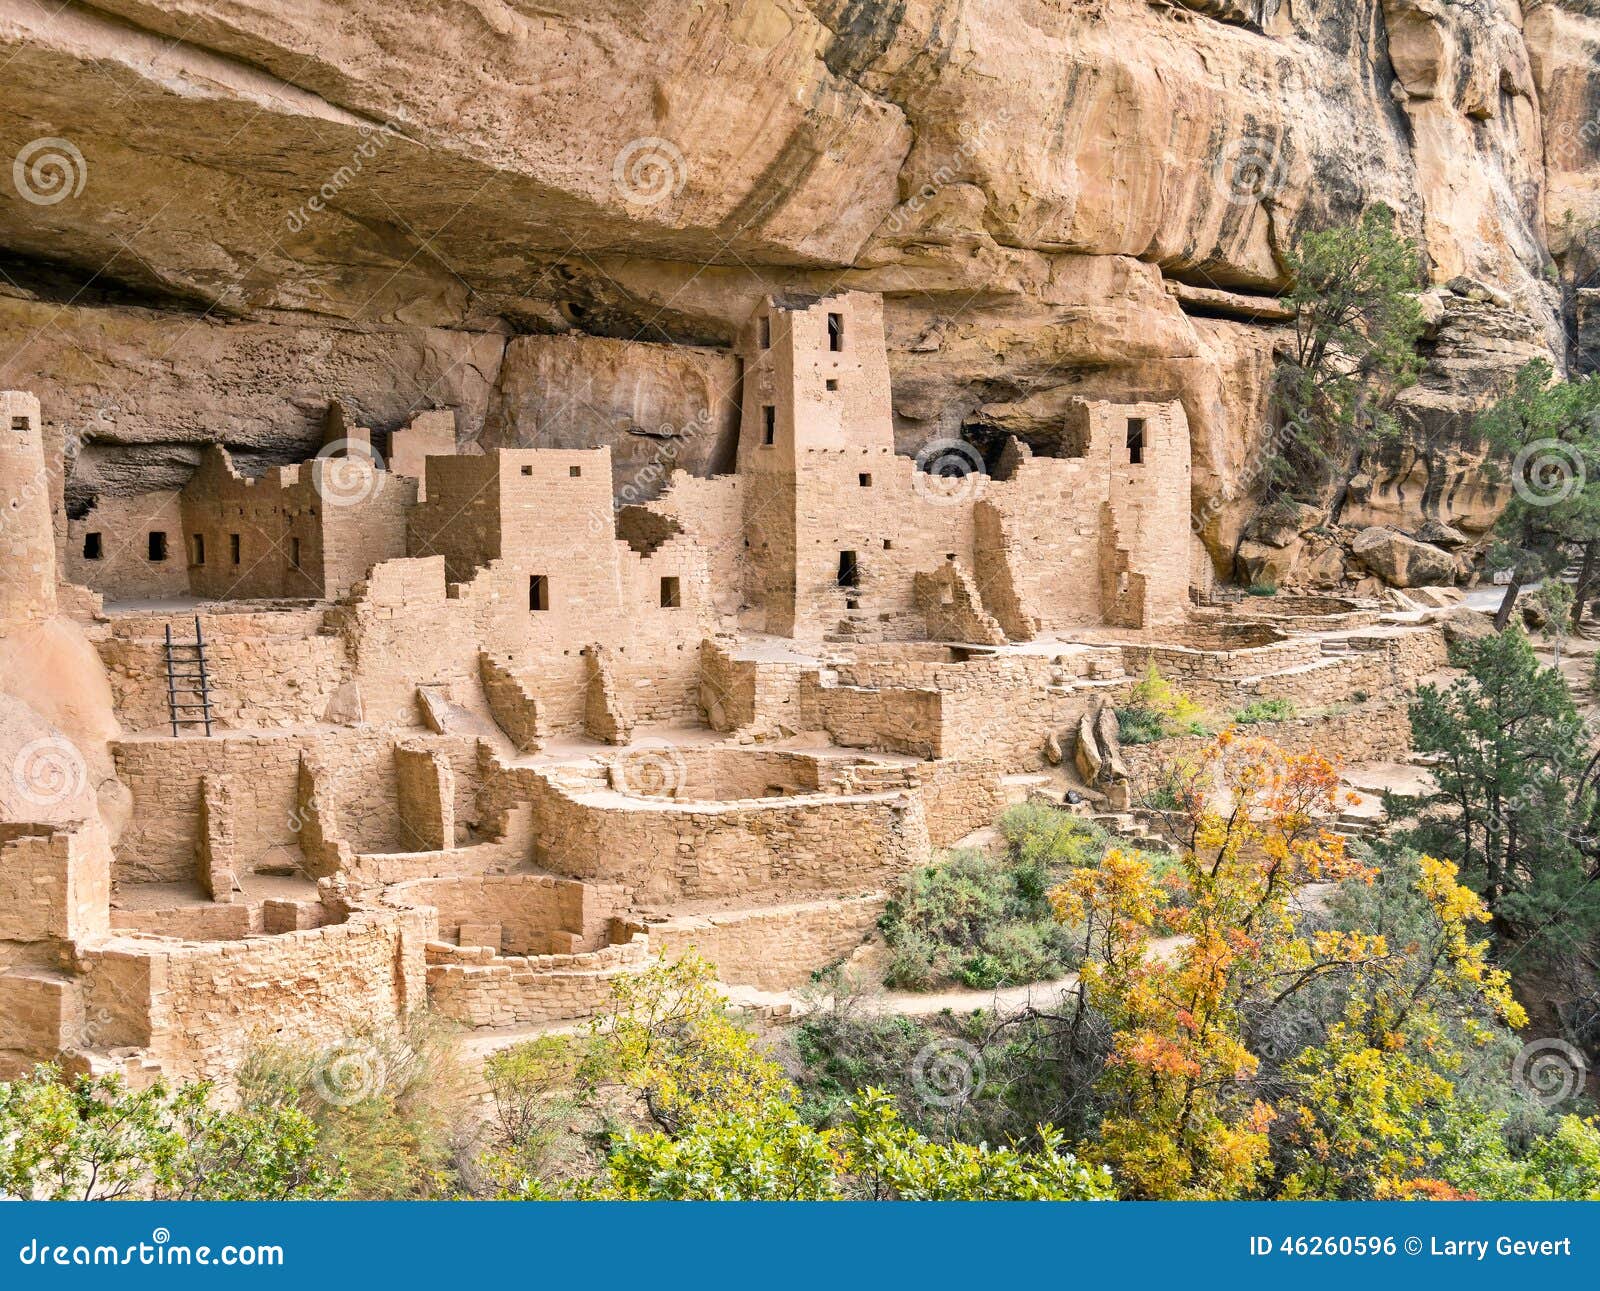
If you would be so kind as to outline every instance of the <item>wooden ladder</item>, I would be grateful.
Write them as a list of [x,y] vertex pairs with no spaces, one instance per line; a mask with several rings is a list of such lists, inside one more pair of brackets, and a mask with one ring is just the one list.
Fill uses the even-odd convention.
[[174,641],[170,622],[165,629],[165,650],[170,721],[174,739],[180,735],[180,728],[190,725],[204,725],[206,737],[212,735],[212,714],[204,642],[197,614],[194,619],[195,637],[193,642]]

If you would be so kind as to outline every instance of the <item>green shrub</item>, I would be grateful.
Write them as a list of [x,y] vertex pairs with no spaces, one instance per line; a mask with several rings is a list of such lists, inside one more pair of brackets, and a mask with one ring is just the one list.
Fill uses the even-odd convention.
[[1061,977],[1077,963],[1073,931],[1055,922],[1047,895],[1069,870],[1093,863],[1104,849],[1105,834],[1086,821],[1046,804],[1024,803],[1007,810],[997,824],[1006,848],[999,858],[971,849],[952,852],[902,878],[879,924],[891,949],[884,977],[887,985],[922,991],[950,984],[982,990]]
[[1201,706],[1166,680],[1152,662],[1131,693],[1127,704],[1116,709],[1120,739],[1127,744],[1145,744],[1178,736],[1193,735],[1202,736],[1210,733],[1210,725]]
[[1246,589],[1248,595],[1255,597],[1271,597],[1276,596],[1278,589],[1271,584],[1252,584]]
[[1275,698],[1255,701],[1234,713],[1234,722],[1245,725],[1289,720],[1296,715],[1296,706],[1292,700],[1285,698]]
[[322,1049],[268,1042],[248,1053],[237,1078],[245,1106],[298,1108],[316,1125],[319,1150],[328,1162],[341,1164],[348,1177],[348,1196],[362,1200],[446,1198],[460,1191],[460,1168],[468,1159],[478,1129],[470,1087],[456,1057],[452,1030],[441,1020],[419,1012],[398,1027],[355,1020],[345,1040]]

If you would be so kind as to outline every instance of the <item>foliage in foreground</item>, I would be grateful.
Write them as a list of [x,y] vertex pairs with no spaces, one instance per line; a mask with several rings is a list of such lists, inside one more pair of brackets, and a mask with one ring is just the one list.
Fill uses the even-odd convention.
[[[1053,894],[1063,918],[1083,936],[1080,988],[1059,1001],[1013,1017],[974,1019],[958,1037],[938,1018],[890,1027],[881,1019],[836,1013],[802,1023],[800,1053],[811,1069],[804,1081],[814,1104],[835,1107],[851,1088],[885,1079],[919,1044],[963,1042],[981,1073],[959,1101],[929,1108],[903,1103],[920,1127],[955,1137],[1022,1137],[1024,1127],[1047,1119],[1062,1127],[1080,1159],[1109,1166],[1120,1196],[1134,1198],[1589,1197],[1597,1194],[1600,1135],[1573,1088],[1553,1103],[1514,1079],[1525,1016],[1511,995],[1509,976],[1490,961],[1489,911],[1448,860],[1399,853],[1379,868],[1345,855],[1342,840],[1323,828],[1341,801],[1332,767],[1316,755],[1289,756],[1266,741],[1231,731],[1183,769],[1189,784],[1178,786],[1187,907],[1174,910],[1146,858],[1114,850],[1071,874]],[[1325,908],[1297,906],[1292,894],[1317,879],[1338,884]],[[1158,943],[1162,926],[1176,927],[1182,941]]]
[[[574,1195],[594,1199],[798,1200],[809,1199],[1094,1199],[1111,1195],[1108,1177],[1061,1150],[1062,1135],[1046,1126],[1038,1129],[1039,1150],[931,1141],[904,1122],[892,1099],[879,1090],[867,1089],[852,1099],[840,1124],[820,1129],[801,1117],[799,1092],[775,1061],[758,1050],[755,1036],[738,1025],[715,987],[711,966],[692,954],[672,963],[662,963],[633,979],[619,979],[613,1008],[595,1026],[595,1045],[584,1072],[596,1087],[610,1080],[632,1092],[657,1129],[623,1131],[614,1138],[601,1175],[574,1189]],[[504,1196],[547,1197],[551,1189],[531,1177],[508,1184]]]
[[1485,899],[1501,937],[1542,959],[1583,950],[1600,930],[1600,891],[1593,883],[1600,857],[1584,855],[1593,846],[1594,795],[1582,785],[1590,744],[1581,717],[1559,672],[1541,665],[1520,628],[1458,645],[1451,659],[1466,674],[1447,687],[1423,685],[1409,711],[1415,750],[1436,756],[1433,791],[1394,805],[1414,820],[1410,843],[1456,862],[1466,882]]
[[164,1200],[258,1200],[330,1199],[345,1195],[344,1172],[320,1154],[315,1124],[293,1107],[219,1110],[210,1083],[191,1083],[175,1088],[162,1081],[132,1092],[121,1075],[77,1075],[67,1080],[56,1066],[40,1065],[30,1076],[0,1084],[0,1198],[31,1200],[112,1200],[131,1197]]

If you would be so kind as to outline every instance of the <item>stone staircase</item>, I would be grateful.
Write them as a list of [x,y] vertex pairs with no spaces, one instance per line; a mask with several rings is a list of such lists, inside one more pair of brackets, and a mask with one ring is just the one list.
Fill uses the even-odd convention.
[[1147,822],[1132,812],[1089,812],[1084,814],[1091,821],[1119,840],[1147,853],[1174,854],[1177,849],[1165,835],[1151,828]]

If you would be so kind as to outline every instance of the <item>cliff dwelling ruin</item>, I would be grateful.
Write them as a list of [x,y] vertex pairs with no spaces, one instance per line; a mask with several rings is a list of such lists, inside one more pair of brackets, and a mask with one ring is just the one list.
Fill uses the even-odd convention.
[[1219,708],[1283,697],[1309,710],[1361,691],[1361,707],[1287,726],[1277,738],[1358,761],[1393,757],[1406,746],[1405,693],[1444,659],[1444,638],[1429,615],[1326,597],[1253,602],[1216,596],[1191,519],[1190,431],[1181,403],[1080,401],[1068,407],[1049,457],[1011,437],[990,460],[959,439],[913,457],[895,452],[881,300],[850,292],[762,304],[739,337],[742,402],[734,470],[704,477],[673,469],[659,498],[619,503],[609,448],[460,450],[448,409],[384,437],[331,415],[323,450],[310,460],[248,476],[215,444],[180,489],[101,499],[69,519],[32,394],[0,393],[5,492],[0,620],[70,699],[73,733],[22,705],[8,719],[17,762],[0,852],[0,1068],[14,1073],[39,1060],[179,1078],[225,1076],[262,1035],[330,1043],[353,1015],[381,1023],[425,1006],[468,1029],[511,1030],[585,1018],[602,1005],[614,978],[693,945],[732,987],[784,991],[862,945],[883,909],[885,885],[1030,793],[1065,793],[1122,828],[1135,747],[1107,766],[1094,749],[1094,719],[1152,664]]

